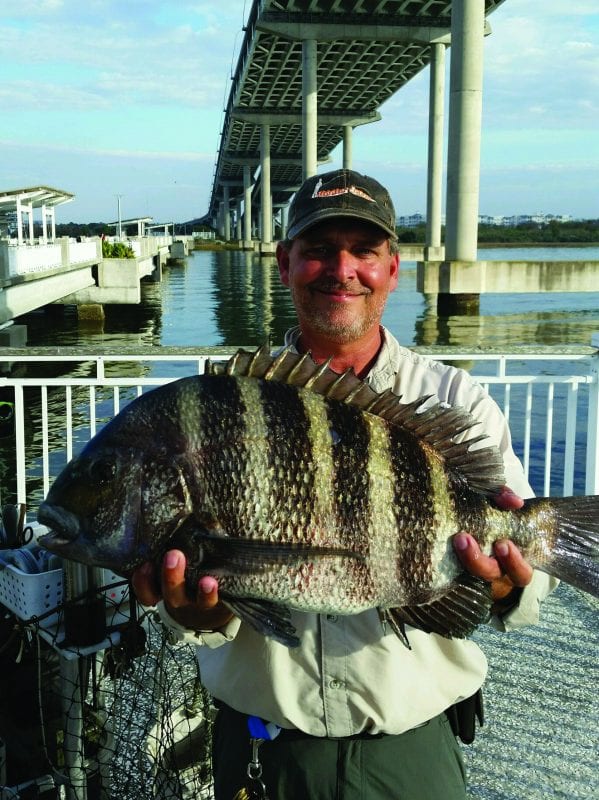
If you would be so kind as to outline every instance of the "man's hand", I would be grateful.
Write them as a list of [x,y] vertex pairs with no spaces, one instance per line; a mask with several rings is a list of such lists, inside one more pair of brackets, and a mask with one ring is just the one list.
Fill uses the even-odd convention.
[[219,602],[217,580],[207,576],[199,579],[195,601],[189,598],[185,585],[185,575],[186,559],[184,553],[178,550],[171,550],[166,553],[162,564],[160,588],[157,588],[153,566],[149,563],[144,564],[133,572],[132,583],[138,601],[144,605],[154,605],[162,598],[170,616],[183,627],[193,630],[214,630],[220,628],[232,619],[233,613]]
[[[493,546],[494,556],[484,555],[475,539],[469,533],[463,532],[454,536],[454,547],[461,562],[467,571],[491,583],[493,599],[497,602],[506,599],[515,588],[523,587],[529,584],[533,575],[533,569],[525,560],[516,545],[509,539],[498,540]],[[503,510],[515,510],[521,508],[524,502],[521,498],[513,493],[507,486],[494,499],[495,504]]]

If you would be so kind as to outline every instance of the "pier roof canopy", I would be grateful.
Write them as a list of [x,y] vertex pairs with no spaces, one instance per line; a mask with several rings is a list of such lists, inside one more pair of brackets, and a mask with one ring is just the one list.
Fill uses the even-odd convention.
[[108,227],[118,227],[119,225],[126,226],[141,223],[147,224],[153,221],[153,217],[144,217],[124,219],[119,221],[115,221],[106,223]]
[[74,199],[74,194],[59,189],[46,186],[40,186],[36,187],[30,187],[0,191],[0,204],[1,210],[16,210],[17,200],[27,205],[31,205],[35,208],[55,206],[69,202]]

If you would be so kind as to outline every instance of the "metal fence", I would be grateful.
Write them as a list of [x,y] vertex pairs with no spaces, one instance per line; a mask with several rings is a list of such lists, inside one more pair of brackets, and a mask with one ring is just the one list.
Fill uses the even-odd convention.
[[[208,347],[193,353],[173,348],[152,348],[151,352],[105,356],[86,353],[35,354],[17,357],[24,376],[0,378],[0,398],[14,402],[14,445],[11,437],[0,440],[0,459],[4,458],[3,499],[12,493],[17,502],[34,507],[47,492],[51,482],[62,468],[104,424],[137,395],[181,376],[203,372],[206,358],[221,359],[228,357],[221,347],[210,354]],[[599,375],[599,350],[588,347],[562,349],[550,348],[524,348],[514,353],[465,352],[446,348],[426,350],[430,356],[466,366],[498,402],[509,421],[515,449],[536,493],[542,495],[599,493],[599,443],[598,439]]]

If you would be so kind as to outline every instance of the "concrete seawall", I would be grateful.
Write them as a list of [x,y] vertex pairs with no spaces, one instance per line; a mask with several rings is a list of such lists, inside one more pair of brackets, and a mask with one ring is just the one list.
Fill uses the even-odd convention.
[[576,261],[518,261],[491,261],[461,262],[417,262],[417,290],[426,294],[458,294],[563,292],[599,292],[599,261],[586,260]]

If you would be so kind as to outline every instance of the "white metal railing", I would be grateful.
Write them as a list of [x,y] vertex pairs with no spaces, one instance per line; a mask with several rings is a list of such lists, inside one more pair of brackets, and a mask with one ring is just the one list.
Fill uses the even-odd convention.
[[[106,422],[134,397],[149,389],[186,375],[203,373],[206,358],[221,359],[228,357],[221,348],[211,355],[205,347],[198,353],[168,348],[168,354],[155,347],[150,354],[104,355],[72,354],[18,356],[18,362],[34,363],[37,372],[44,366],[55,373],[57,364],[71,363],[70,375],[62,377],[0,377],[0,399],[7,400],[7,393],[14,392],[14,437],[0,438],[0,458],[5,462],[2,492],[3,502],[7,494],[31,508],[37,506],[60,470]],[[502,408],[510,423],[515,449],[537,494],[599,493],[599,351],[587,347],[565,353],[552,351],[500,354],[456,351],[428,352],[433,358],[465,361]]]

